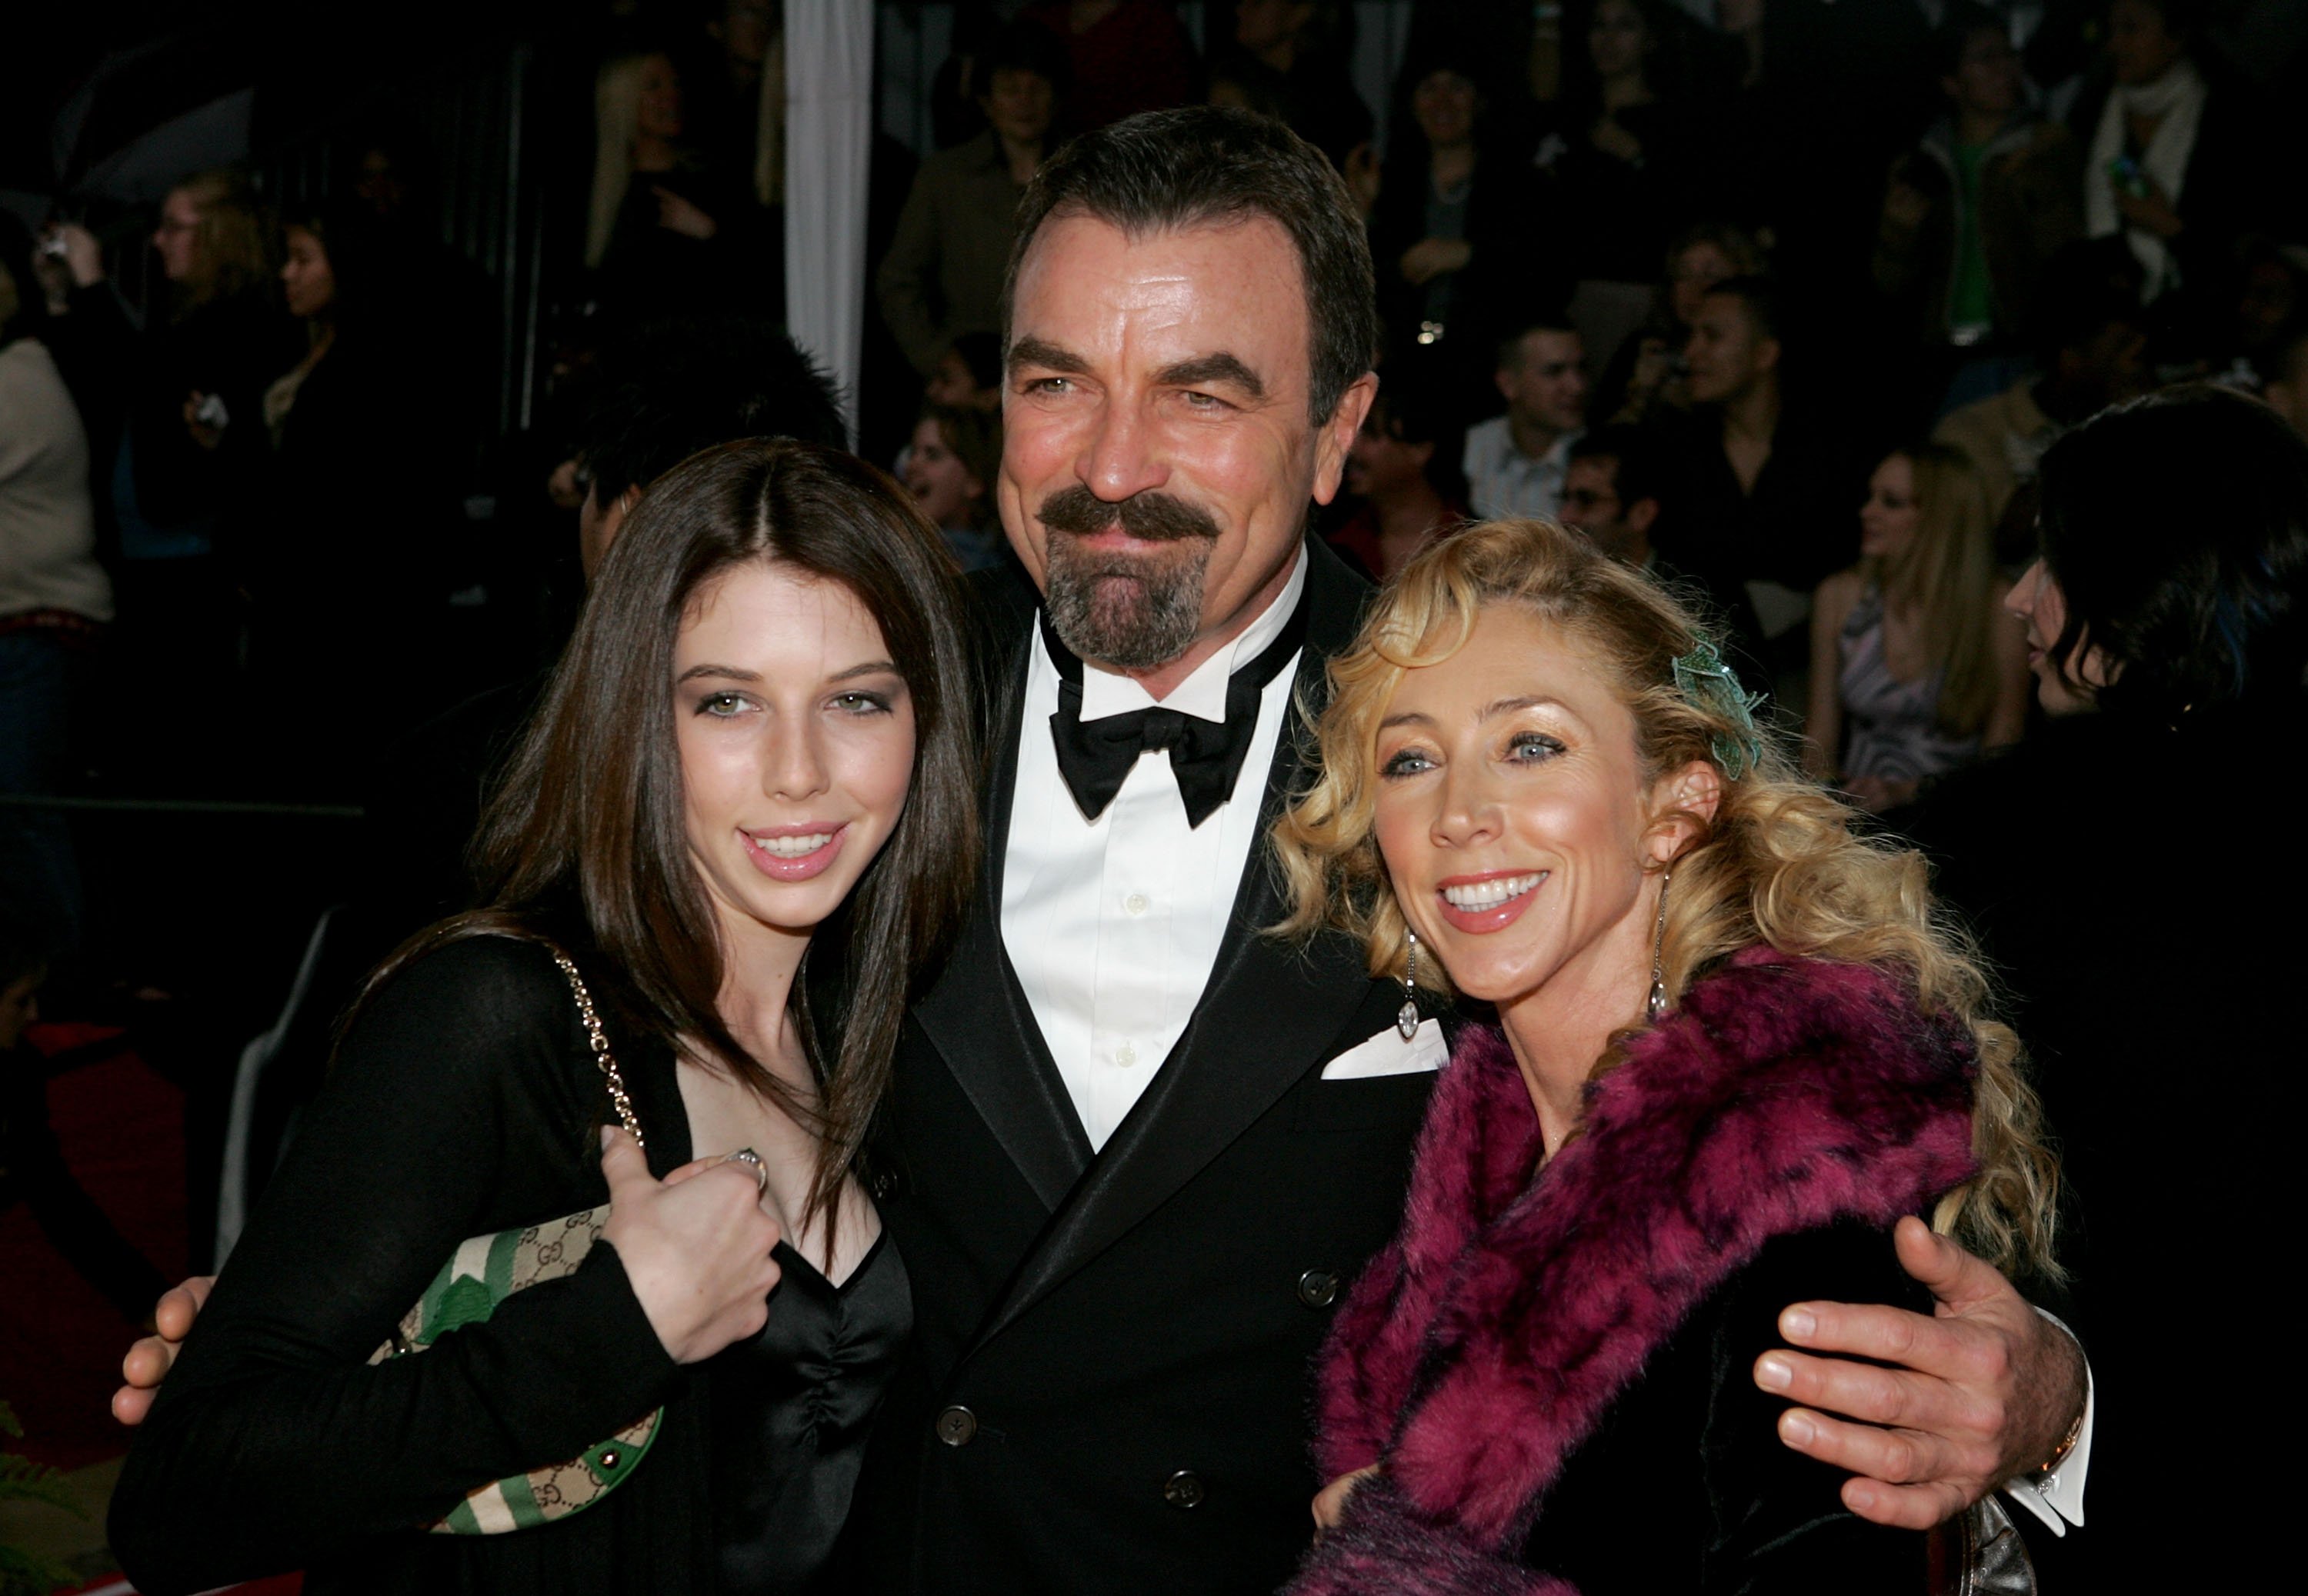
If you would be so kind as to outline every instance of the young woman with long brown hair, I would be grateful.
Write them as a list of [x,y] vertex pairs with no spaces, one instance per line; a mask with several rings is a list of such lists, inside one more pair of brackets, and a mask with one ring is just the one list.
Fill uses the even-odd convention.
[[[911,1322],[908,1283],[860,1181],[860,1157],[909,996],[960,917],[977,846],[973,713],[957,578],[936,537],[896,483],[848,456],[814,445],[754,441],[707,450],[652,485],[611,548],[553,686],[487,814],[476,846],[487,906],[430,928],[386,963],[349,1024],[332,1073],[151,1412],[114,1502],[113,1540],[143,1590],[177,1592],[299,1566],[314,1591],[801,1591],[821,1574],[840,1526],[866,1427]],[[412,1357],[371,1358],[461,1243],[606,1207],[606,1227],[574,1273],[528,1286]],[[471,1493],[584,1454],[661,1409],[648,1451],[583,1513],[504,1533],[424,1534],[433,1522],[489,1527]]]

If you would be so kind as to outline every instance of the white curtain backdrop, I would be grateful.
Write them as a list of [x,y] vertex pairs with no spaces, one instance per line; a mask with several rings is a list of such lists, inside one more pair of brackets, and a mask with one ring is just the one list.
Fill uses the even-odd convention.
[[788,325],[794,339],[836,377],[844,395],[845,413],[855,437],[866,287],[866,238],[868,167],[871,140],[874,7],[870,0],[786,0],[784,40],[788,92],[785,149],[785,248]]

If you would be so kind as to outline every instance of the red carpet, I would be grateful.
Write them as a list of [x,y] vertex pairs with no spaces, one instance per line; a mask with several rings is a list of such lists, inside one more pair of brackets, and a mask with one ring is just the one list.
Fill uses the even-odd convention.
[[[59,1468],[77,1468],[125,1452],[125,1434],[108,1412],[122,1356],[137,1333],[98,1291],[62,1261],[27,1210],[19,1204],[0,1215],[0,1396],[14,1405],[26,1434],[13,1448]],[[50,1117],[70,1168],[120,1231],[173,1282],[185,1273],[185,1164],[181,1094],[128,1051],[67,1069],[49,1084]],[[113,1033],[91,1025],[35,1025],[29,1041],[50,1057],[101,1041]]]

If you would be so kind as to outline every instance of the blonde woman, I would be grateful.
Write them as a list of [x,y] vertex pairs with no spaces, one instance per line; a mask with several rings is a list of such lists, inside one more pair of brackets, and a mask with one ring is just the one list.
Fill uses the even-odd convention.
[[2023,641],[2002,608],[2009,588],[1995,568],[1988,498],[1977,472],[1959,450],[1926,442],[1892,452],[1874,470],[1861,513],[1860,562],[1821,583],[1813,606],[1813,671],[1805,732],[1804,766],[1816,777],[1833,781],[1864,807],[1877,813],[1910,802],[1922,781],[1970,763],[1983,750],[2018,742],[2025,727],[2028,678]]
[[599,273],[604,297],[636,313],[690,309],[697,294],[719,295],[728,288],[737,231],[750,231],[751,210],[735,186],[719,181],[691,147],[683,85],[673,59],[660,51],[613,57],[600,68],[596,83],[596,152],[587,222],[585,264]]
[[1921,856],[1854,835],[1849,808],[1807,781],[1759,729],[1710,639],[1670,597],[1572,532],[1541,522],[1470,527],[1424,551],[1379,598],[1356,645],[1333,662],[1319,778],[1277,826],[1298,934],[1335,926],[1365,941],[1372,970],[1404,980],[1407,1029],[1430,995],[1454,991],[1491,1006],[1497,1021],[1467,1029],[1442,1073],[1417,1147],[1402,1228],[1359,1279],[1327,1347],[1319,1394],[1322,1538],[1290,1589],[1300,1596],[1408,1591],[1439,1593],[1923,1589],[1926,1538],[1859,1520],[1839,1497],[1840,1476],[1778,1444],[1779,1403],[1751,1377],[1788,1301],[1910,1300],[1886,1231],[1922,1214],[1993,1259],[2048,1270],[2053,1175],[2011,1034],[1987,1016],[1983,976],[1932,909]]

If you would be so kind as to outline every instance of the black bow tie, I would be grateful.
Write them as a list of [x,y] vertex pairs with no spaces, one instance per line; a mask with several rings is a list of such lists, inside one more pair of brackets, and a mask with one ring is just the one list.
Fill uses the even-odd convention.
[[1279,633],[1257,657],[1231,674],[1227,690],[1227,719],[1220,724],[1157,706],[1085,722],[1081,718],[1083,664],[1056,636],[1044,611],[1039,621],[1044,645],[1060,674],[1059,708],[1049,721],[1061,774],[1086,818],[1094,820],[1109,806],[1143,751],[1167,750],[1191,828],[1197,828],[1230,797],[1251,745],[1264,689],[1304,645],[1306,605],[1303,597]]

